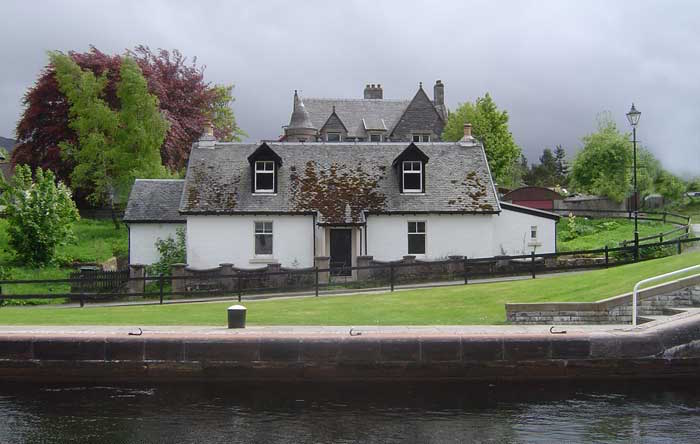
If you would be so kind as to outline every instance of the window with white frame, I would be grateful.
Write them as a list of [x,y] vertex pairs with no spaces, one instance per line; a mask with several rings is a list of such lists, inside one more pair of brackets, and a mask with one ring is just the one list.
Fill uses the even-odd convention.
[[408,255],[425,255],[426,233],[426,225],[424,221],[408,221]]
[[339,133],[334,132],[330,132],[326,134],[326,140],[329,142],[340,142],[341,140],[341,134]]
[[422,192],[423,182],[423,166],[421,161],[404,161],[402,167],[403,192],[408,193],[418,193]]
[[370,142],[381,142],[381,134],[370,134]]
[[275,166],[274,161],[255,161],[255,187],[254,189],[256,193],[270,193],[274,192],[275,170]]
[[412,138],[413,140],[413,142],[430,142],[430,134],[413,134]]
[[530,237],[532,241],[537,240],[537,226],[531,226],[530,229]]
[[273,253],[273,223],[269,220],[264,222],[255,222],[255,255],[260,256],[271,256]]

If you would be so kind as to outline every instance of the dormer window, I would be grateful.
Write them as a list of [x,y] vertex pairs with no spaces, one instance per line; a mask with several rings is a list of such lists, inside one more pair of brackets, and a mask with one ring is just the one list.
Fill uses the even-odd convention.
[[423,191],[422,181],[423,183],[423,170],[421,161],[404,161],[402,169],[403,171],[403,192],[408,193],[419,193]]
[[272,150],[266,143],[262,143],[248,158],[251,169],[251,192],[255,194],[273,194],[277,193],[278,179],[278,172],[282,165],[282,160],[279,155]]
[[381,134],[370,134],[370,142],[381,142],[381,138],[382,138]]
[[429,157],[412,142],[405,150],[394,159],[392,165],[396,170],[396,174],[398,178],[400,193],[411,194],[425,193],[426,187],[426,167]]
[[413,142],[430,142],[430,134],[413,134],[412,138]]
[[255,193],[274,193],[275,173],[275,165],[273,161],[255,161]]
[[326,138],[327,142],[340,142],[341,140],[341,134],[339,133],[329,132],[328,134],[327,132]]

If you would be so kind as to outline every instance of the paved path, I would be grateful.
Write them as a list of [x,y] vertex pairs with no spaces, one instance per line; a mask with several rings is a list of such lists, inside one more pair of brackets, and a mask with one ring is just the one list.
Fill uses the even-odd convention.
[[[325,336],[339,337],[348,336],[357,336],[373,337],[390,336],[442,336],[465,335],[520,335],[549,334],[551,325],[479,325],[457,326],[254,326],[243,329],[229,329],[225,327],[199,326],[137,326],[0,326],[0,336],[12,335],[31,336],[81,336],[85,335],[104,336],[127,336],[142,329],[144,337],[155,336],[217,336],[221,335],[251,337],[288,337],[297,338]],[[569,334],[574,333],[607,332],[614,331],[622,332],[631,329],[629,325],[609,325],[558,325],[554,328],[555,332],[565,331]]]

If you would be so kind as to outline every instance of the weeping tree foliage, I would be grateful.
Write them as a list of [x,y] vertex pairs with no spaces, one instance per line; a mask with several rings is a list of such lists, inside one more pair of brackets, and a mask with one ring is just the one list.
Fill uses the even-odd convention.
[[158,99],[148,92],[147,84],[138,65],[132,59],[126,58],[121,63],[116,95],[120,103],[119,109],[114,109],[104,100],[104,92],[108,82],[107,70],[97,77],[91,70],[84,70],[70,57],[58,52],[51,52],[49,56],[54,67],[59,88],[69,102],[69,126],[77,136],[75,142],[61,142],[59,145],[64,155],[75,165],[70,175],[73,186],[91,190],[88,199],[94,204],[108,204],[112,207],[125,200],[135,177],[148,178],[168,177],[170,173],[162,166],[160,151],[167,129],[167,123],[159,111]]
[[455,111],[450,114],[443,130],[442,139],[446,141],[459,141],[463,136],[464,123],[472,123],[472,134],[483,143],[490,168],[495,180],[501,184],[509,184],[513,179],[512,169],[520,158],[521,150],[515,143],[512,135],[508,127],[508,113],[499,109],[487,92],[484,97],[480,97],[473,103],[467,102],[459,106]]
[[8,221],[8,231],[9,243],[16,255],[23,263],[31,265],[43,265],[49,263],[55,256],[57,247],[66,243],[73,238],[73,225],[80,219],[69,189],[61,182],[56,183],[54,173],[37,168],[33,180],[31,167],[21,165],[16,168],[11,183],[1,182],[2,194],[0,198],[0,204],[5,207],[4,214]]

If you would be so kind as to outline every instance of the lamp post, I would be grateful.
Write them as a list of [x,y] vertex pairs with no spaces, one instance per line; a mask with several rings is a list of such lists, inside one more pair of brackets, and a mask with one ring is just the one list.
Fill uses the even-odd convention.
[[629,122],[633,130],[633,175],[634,197],[634,236],[635,250],[634,254],[635,262],[639,261],[639,243],[638,220],[638,199],[637,180],[636,131],[636,127],[639,121],[641,114],[635,107],[633,103],[630,110],[626,115]]

